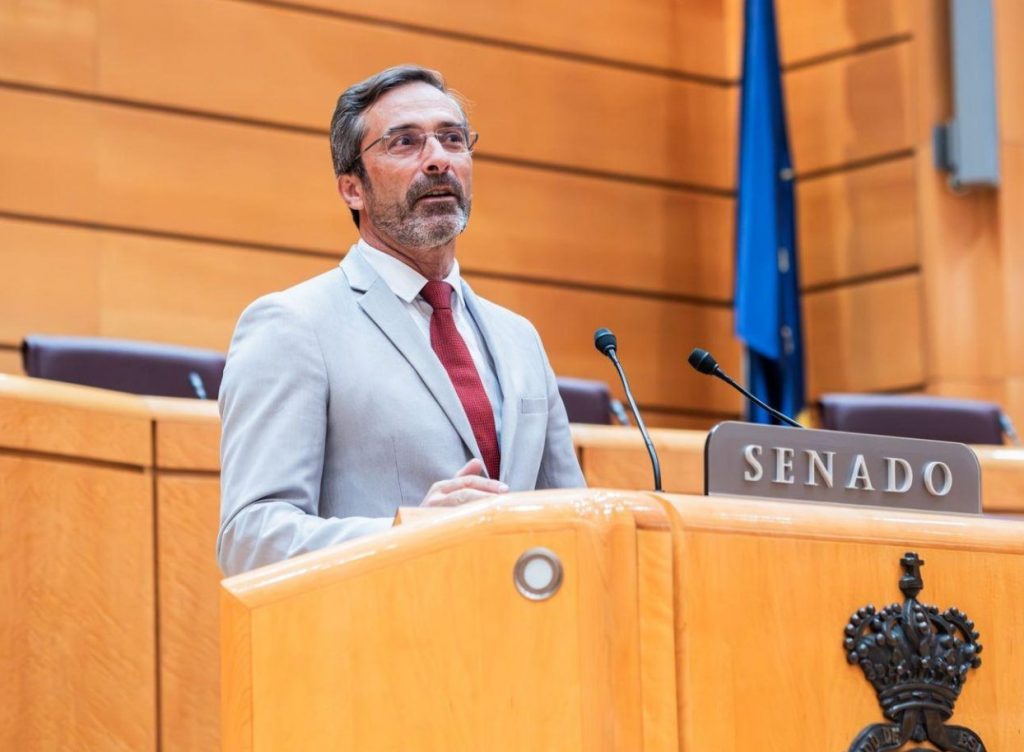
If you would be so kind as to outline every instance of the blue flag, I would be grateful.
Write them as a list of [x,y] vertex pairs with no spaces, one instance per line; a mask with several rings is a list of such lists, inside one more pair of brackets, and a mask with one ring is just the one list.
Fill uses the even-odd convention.
[[[805,394],[801,317],[797,267],[793,173],[788,143],[773,0],[746,0],[737,218],[736,313],[736,333],[746,346],[747,386],[756,396],[790,416],[795,416],[804,408]],[[777,422],[765,411],[751,404],[747,419],[761,423]]]

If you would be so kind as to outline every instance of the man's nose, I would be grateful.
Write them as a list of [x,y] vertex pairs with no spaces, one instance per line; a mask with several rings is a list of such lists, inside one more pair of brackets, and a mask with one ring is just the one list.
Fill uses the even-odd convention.
[[422,164],[423,171],[431,173],[444,173],[450,170],[451,166],[451,154],[443,148],[438,138],[432,134],[427,137],[423,147]]

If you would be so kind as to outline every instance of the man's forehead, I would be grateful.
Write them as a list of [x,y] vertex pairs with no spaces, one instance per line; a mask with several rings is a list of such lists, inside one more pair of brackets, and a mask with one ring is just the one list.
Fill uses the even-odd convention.
[[364,114],[368,134],[376,130],[382,131],[402,125],[420,125],[426,127],[445,122],[460,123],[465,119],[457,104],[451,96],[424,82],[414,82],[393,89],[382,96]]

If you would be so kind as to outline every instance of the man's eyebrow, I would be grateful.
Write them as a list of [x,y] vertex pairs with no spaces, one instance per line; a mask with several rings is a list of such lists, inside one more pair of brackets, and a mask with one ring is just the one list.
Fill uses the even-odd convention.
[[[399,125],[393,126],[387,129],[384,133],[390,133],[396,131],[411,129],[416,130],[425,130],[420,124],[414,123],[405,123]],[[445,120],[440,122],[437,126],[442,128],[449,127],[468,127],[468,123],[464,121]]]

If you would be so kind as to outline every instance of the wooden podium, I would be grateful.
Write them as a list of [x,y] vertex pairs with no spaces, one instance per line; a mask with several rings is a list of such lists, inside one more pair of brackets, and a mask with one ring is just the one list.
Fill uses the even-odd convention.
[[[844,628],[858,608],[903,603],[901,558],[911,550],[922,558],[920,604],[959,609],[972,619],[984,648],[980,667],[969,671],[949,724],[970,728],[991,752],[1019,748],[1024,734],[1024,651],[1018,646],[1024,630],[1024,521],[730,498],[583,490],[520,494],[414,518],[387,533],[317,552],[224,581],[222,592],[222,696],[224,750],[316,750],[490,752],[555,750],[559,752],[791,750],[846,750],[865,727],[886,722],[874,689],[859,666],[848,662]],[[530,600],[517,589],[514,574],[520,556],[541,547],[554,554],[563,569],[560,587],[548,599]],[[899,748],[936,749],[926,741]]]

